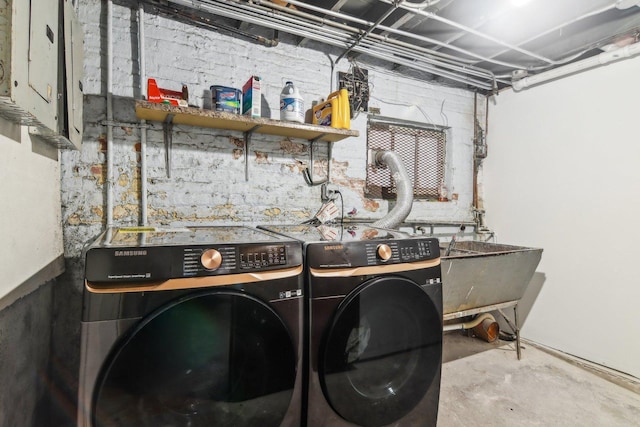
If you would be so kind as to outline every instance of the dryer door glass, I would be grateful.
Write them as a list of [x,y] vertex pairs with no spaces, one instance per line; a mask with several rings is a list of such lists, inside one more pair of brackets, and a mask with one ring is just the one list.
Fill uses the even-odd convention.
[[284,418],[291,401],[296,373],[296,358],[292,338],[281,318],[265,303],[249,295],[225,291],[192,295],[179,299],[148,316],[115,346],[100,374],[94,396],[92,416],[93,426],[279,426]]
[[370,280],[347,296],[338,308],[320,350],[319,374],[325,396],[332,407],[341,417],[355,424],[365,426],[382,426],[398,421],[418,404],[435,381],[439,381],[442,351],[442,321],[440,312],[432,299],[419,285],[405,278],[385,276]]

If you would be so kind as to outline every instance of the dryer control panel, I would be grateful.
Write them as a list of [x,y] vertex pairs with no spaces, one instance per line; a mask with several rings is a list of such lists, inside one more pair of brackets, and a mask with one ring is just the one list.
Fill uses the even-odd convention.
[[307,263],[312,268],[342,268],[372,266],[417,262],[440,258],[439,242],[437,238],[428,238],[418,237],[416,238],[362,241],[340,242],[323,242],[311,243],[307,245]]
[[287,250],[286,245],[273,244],[269,245],[258,245],[248,244],[240,246],[222,246],[203,248],[184,248],[183,255],[183,273],[185,277],[191,276],[208,275],[207,273],[219,270],[229,272],[241,272],[258,271],[275,267],[287,266]]

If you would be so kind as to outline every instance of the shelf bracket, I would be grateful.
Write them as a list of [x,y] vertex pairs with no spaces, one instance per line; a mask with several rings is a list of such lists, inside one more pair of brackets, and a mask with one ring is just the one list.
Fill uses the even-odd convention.
[[172,142],[173,126],[173,122],[174,114],[167,114],[167,115],[163,123],[163,131],[165,150],[165,161],[167,178],[171,178],[171,170]]
[[314,138],[309,140],[310,160],[309,168],[308,166],[303,172],[303,175],[306,182],[309,186],[315,186],[320,185],[329,181],[330,175],[331,150],[332,146],[330,141],[328,141],[328,163],[327,178],[320,181],[314,181],[313,176],[313,164],[314,166],[313,149],[314,143],[319,140],[326,136],[326,132],[325,134],[321,134]]
[[245,165],[245,181],[249,181],[249,166],[248,168],[249,162],[249,146],[252,134],[262,126],[257,125],[244,132],[244,141],[245,145],[244,149]]

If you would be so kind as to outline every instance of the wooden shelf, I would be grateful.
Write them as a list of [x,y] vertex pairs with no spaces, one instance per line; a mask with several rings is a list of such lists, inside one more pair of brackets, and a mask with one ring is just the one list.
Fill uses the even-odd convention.
[[242,132],[251,132],[317,141],[337,142],[346,138],[359,136],[359,132],[354,130],[337,129],[331,127],[282,121],[263,118],[255,118],[224,112],[188,107],[179,107],[168,104],[154,103],[138,100],[135,107],[137,117],[148,121],[165,122],[169,121],[174,124],[231,130]]

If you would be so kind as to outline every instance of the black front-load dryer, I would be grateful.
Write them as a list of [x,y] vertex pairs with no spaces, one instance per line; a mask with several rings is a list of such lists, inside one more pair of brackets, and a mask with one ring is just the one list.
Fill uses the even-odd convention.
[[361,225],[347,225],[329,225],[263,226],[268,230],[303,241],[305,254],[307,307],[306,347],[307,351],[305,412],[303,416],[309,427],[376,426],[436,426],[439,397],[442,354],[442,288],[438,239],[433,238],[411,237],[403,233]]
[[190,227],[177,229],[123,228],[109,230],[87,249],[86,257],[79,397],[78,425],[85,427],[120,426],[297,426],[301,425],[303,270],[301,244],[295,240],[277,237],[254,229],[239,227]]

